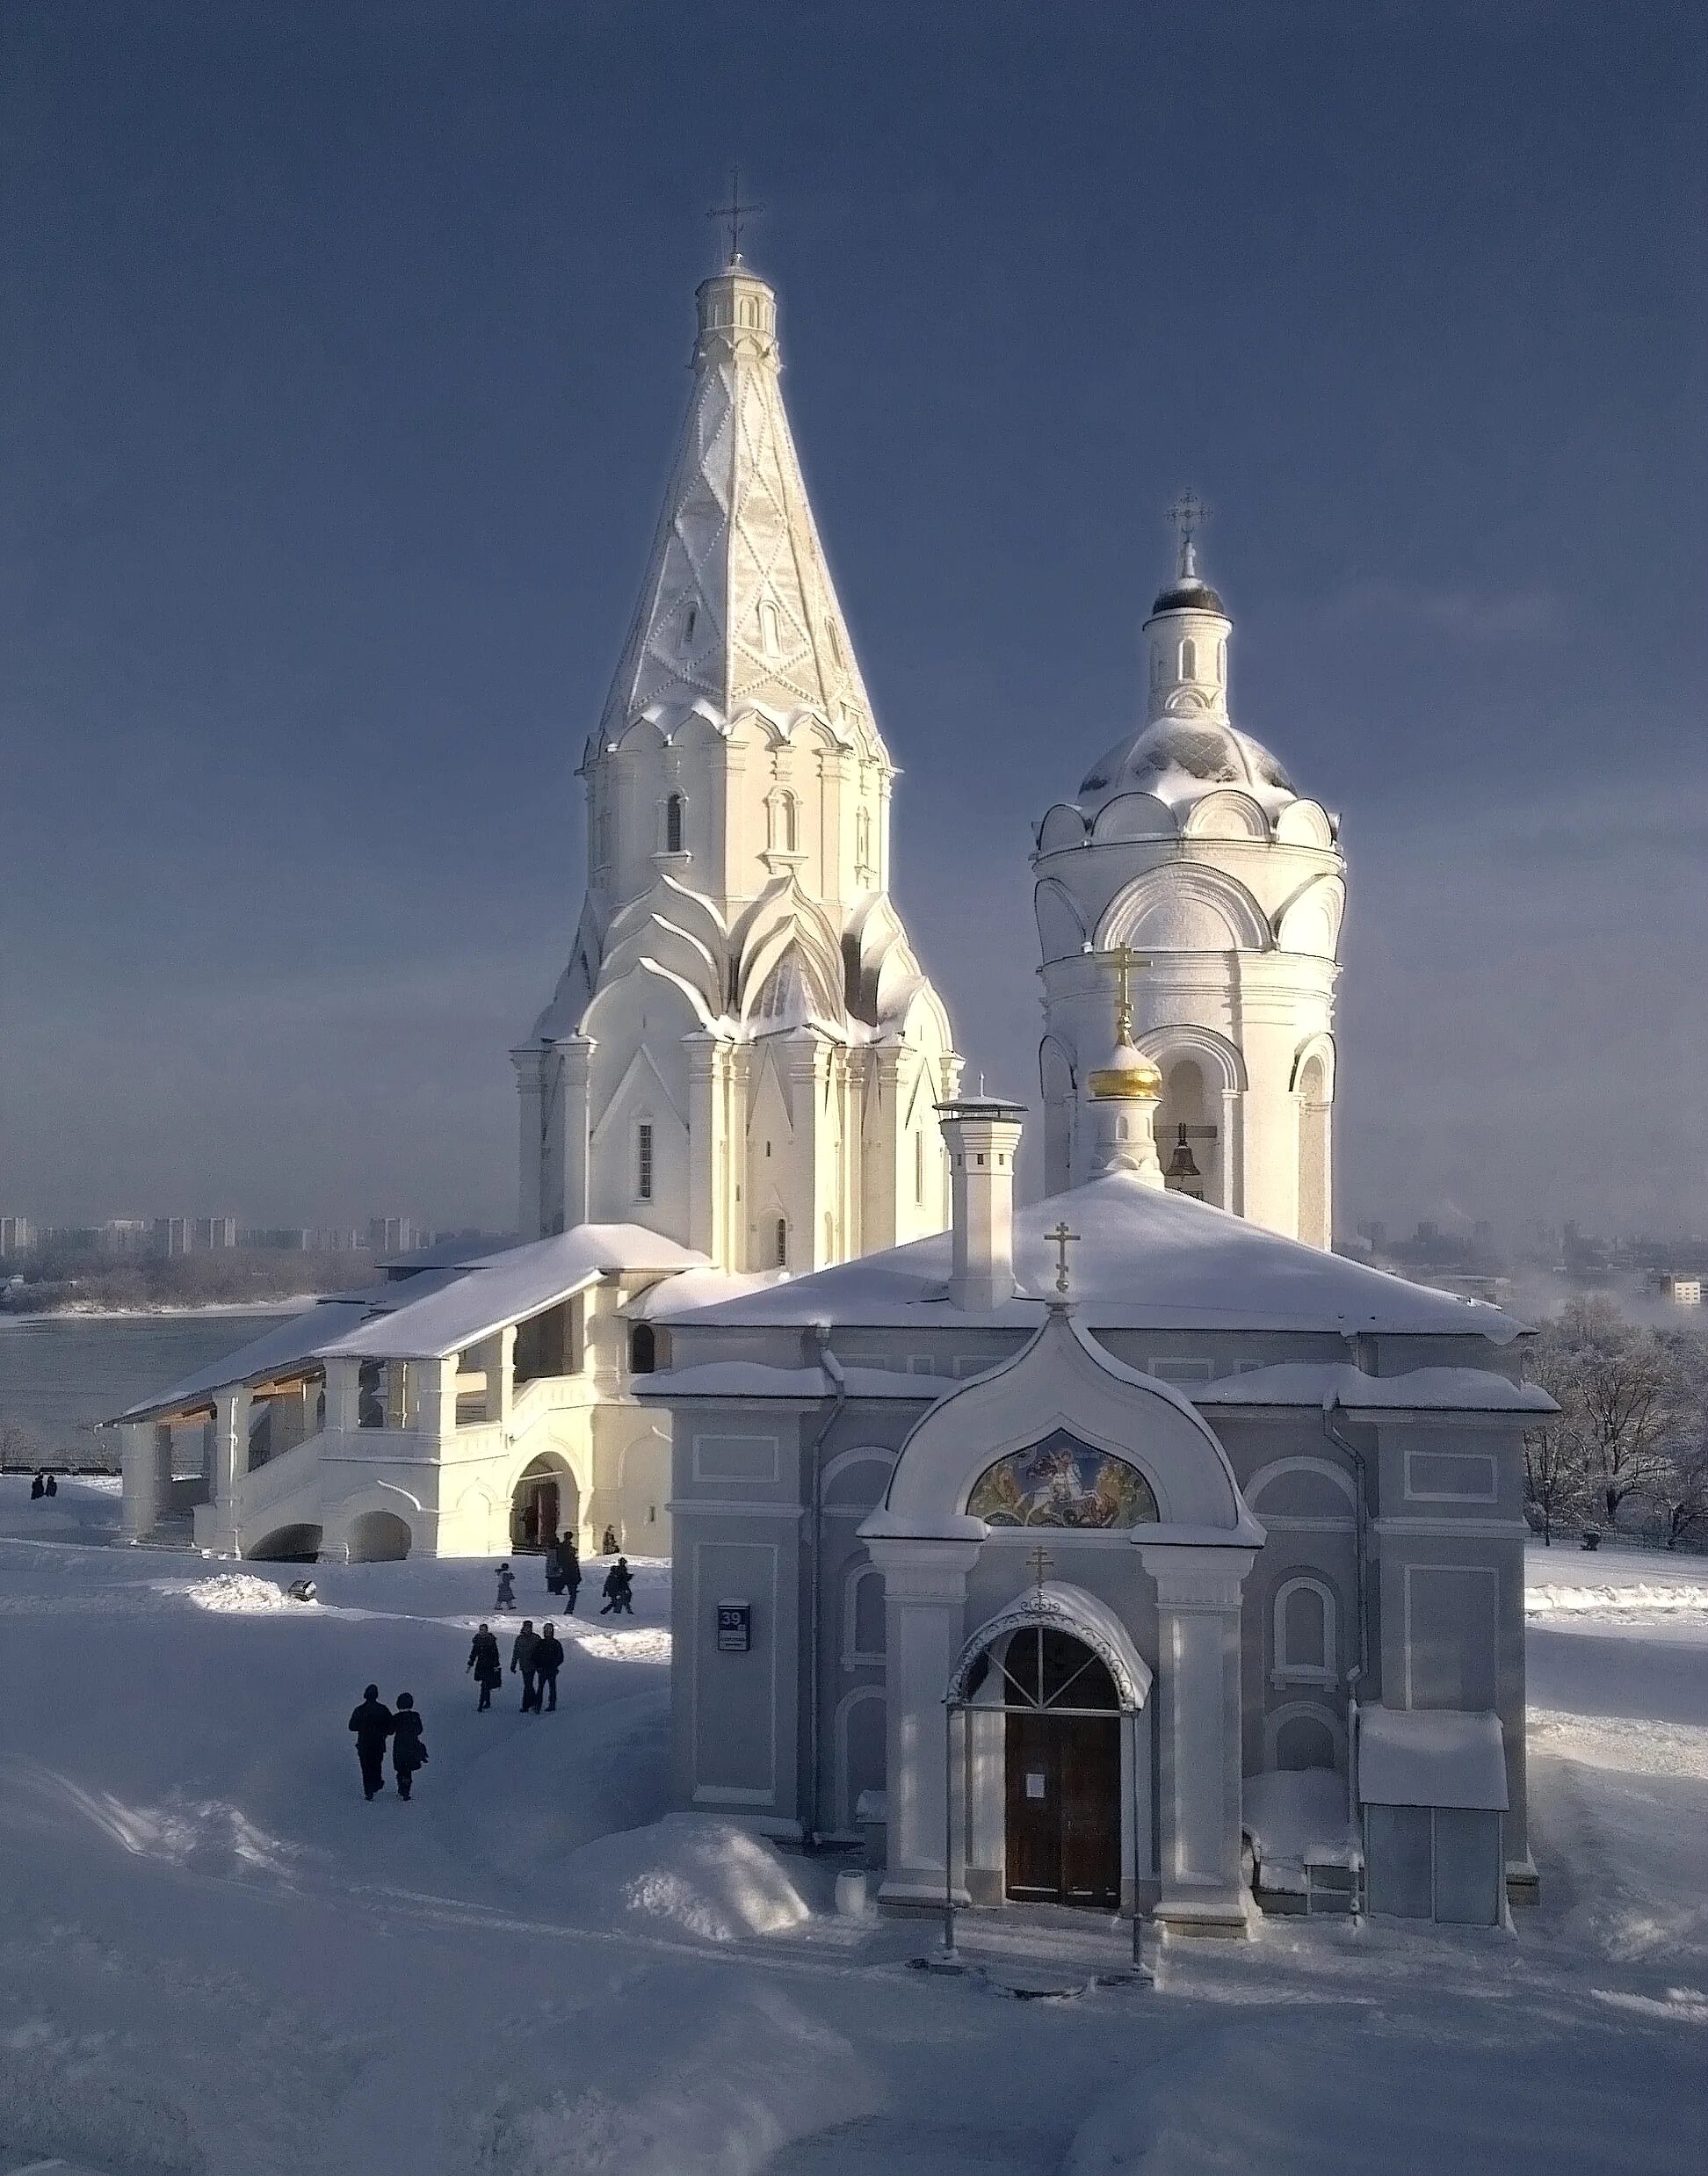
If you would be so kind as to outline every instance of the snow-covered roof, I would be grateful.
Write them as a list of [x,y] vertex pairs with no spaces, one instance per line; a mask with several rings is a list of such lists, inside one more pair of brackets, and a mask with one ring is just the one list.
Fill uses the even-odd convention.
[[365,1301],[341,1297],[319,1302],[172,1385],[168,1390],[134,1404],[115,1417],[116,1423],[156,1418],[207,1404],[215,1391],[235,1385],[263,1382],[288,1374],[294,1366],[310,1366],[329,1338],[335,1338],[361,1321],[369,1310]]
[[1400,1711],[1376,1703],[1359,1711],[1357,1768],[1359,1794],[1362,1803],[1505,1810],[1509,1802],[1502,1725],[1494,1713],[1437,1710]]
[[1278,759],[1254,737],[1229,723],[1205,716],[1165,716],[1123,736],[1093,763],[1078,788],[1078,805],[1089,816],[1121,794],[1147,793],[1177,812],[1209,794],[1232,787],[1252,795],[1271,818],[1298,796],[1298,789]]
[[666,1275],[708,1267],[707,1257],[637,1224],[585,1222],[560,1234],[475,1259],[432,1295],[360,1324],[318,1348],[322,1355],[388,1359],[446,1358],[497,1330],[559,1303],[612,1273]]
[[620,1310],[628,1320],[655,1320],[769,1288],[787,1279],[788,1272],[776,1269],[755,1273],[734,1273],[710,1266],[686,1270],[649,1287],[629,1302]]
[[1070,1253],[1069,1273],[1077,1319],[1088,1328],[1314,1331],[1474,1336],[1504,1345],[1523,1325],[1489,1304],[1441,1293],[1294,1240],[1180,1193],[1153,1188],[1128,1173],[1114,1173],[1014,1212],[1015,1264],[1022,1295],[983,1316],[958,1315],[947,1299],[952,1240],[946,1232],[798,1278],[772,1289],[695,1311],[691,1325],[803,1325],[818,1320],[845,1325],[928,1328],[970,1319],[1033,1328],[1053,1283],[1056,1255],[1047,1230],[1064,1218],[1080,1237]]
[[1558,1410],[1547,1394],[1531,1383],[1516,1384],[1490,1370],[1427,1367],[1389,1376],[1373,1376],[1350,1364],[1287,1362],[1252,1369],[1188,1388],[1194,1404],[1226,1406],[1316,1406],[1325,1410],[1411,1411],[1547,1412]]

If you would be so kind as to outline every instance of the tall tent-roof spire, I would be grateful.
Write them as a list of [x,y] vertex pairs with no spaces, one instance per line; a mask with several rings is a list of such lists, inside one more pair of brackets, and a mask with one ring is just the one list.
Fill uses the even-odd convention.
[[698,286],[693,386],[636,611],[605,707],[601,736],[611,746],[638,717],[651,716],[666,732],[695,710],[726,731],[745,713],[759,710],[788,723],[806,713],[821,718],[836,737],[887,760],[818,535],[782,397],[775,291],[737,257]]

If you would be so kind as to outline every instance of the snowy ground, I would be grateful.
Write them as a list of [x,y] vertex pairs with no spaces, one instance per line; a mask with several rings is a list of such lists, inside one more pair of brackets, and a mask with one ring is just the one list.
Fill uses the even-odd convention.
[[[929,1930],[838,1921],[829,1909],[832,1871],[713,1824],[658,1818],[665,1800],[666,1571],[642,1570],[634,1623],[578,1620],[557,1715],[521,1717],[512,1681],[484,1717],[462,1672],[470,1630],[492,1596],[485,1566],[317,1567],[318,1607],[283,1599],[293,1567],[221,1568],[182,1555],[100,1548],[117,1516],[112,1486],[69,1482],[49,1506],[8,1477],[1,1491],[0,1612],[0,2175],[53,2155],[108,2176],[328,2172],[329,2176],[679,2176],[1154,2172],[1159,2176],[1497,2169],[1506,2176],[1708,2167],[1708,1564],[1562,1549],[1533,1552],[1531,1649],[1538,1849],[1546,1901],[1511,1938],[1268,1920],[1254,1945],[1173,1949],[1156,1985],[1023,2004],[982,1983],[908,1970]],[[362,1800],[344,1719],[367,1679],[416,1694],[432,1755],[413,1804]],[[1038,1940],[1116,1961],[1119,1937],[1077,1917]],[[546,1614],[525,1568],[523,1607]]]

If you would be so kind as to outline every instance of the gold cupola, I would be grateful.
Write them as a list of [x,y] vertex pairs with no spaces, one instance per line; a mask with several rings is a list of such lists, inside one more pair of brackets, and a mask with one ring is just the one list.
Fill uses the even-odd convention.
[[1130,981],[1131,968],[1139,962],[1125,944],[1114,954],[1118,976],[1118,997],[1116,1018],[1116,1046],[1108,1066],[1091,1070],[1088,1078],[1092,1099],[1102,1101],[1160,1100],[1163,1088],[1160,1070],[1136,1049],[1132,1041],[1133,1016]]

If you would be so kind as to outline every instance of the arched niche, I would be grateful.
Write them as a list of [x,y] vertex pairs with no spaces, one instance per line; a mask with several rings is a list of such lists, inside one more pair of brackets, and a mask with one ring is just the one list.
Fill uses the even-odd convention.
[[1234,789],[1224,789],[1204,794],[1191,809],[1183,828],[1186,837],[1268,841],[1270,835],[1269,821],[1260,804],[1250,795]]
[[1345,903],[1344,885],[1338,876],[1326,876],[1310,883],[1283,908],[1276,918],[1277,942],[1280,949],[1326,959],[1335,958]]
[[1117,795],[1098,812],[1091,829],[1096,844],[1173,838],[1178,830],[1176,816],[1169,805],[1155,796],[1142,792]]
[[1268,921],[1252,895],[1232,877],[1203,864],[1170,864],[1139,877],[1119,892],[1106,911],[1094,941],[1099,952],[1126,943],[1140,951],[1266,951],[1272,942]]
[[1046,813],[1038,829],[1037,849],[1041,855],[1082,845],[1086,835],[1086,823],[1082,811],[1073,804],[1057,803]]
[[1326,810],[1319,804],[1308,799],[1299,799],[1288,803],[1279,813],[1275,824],[1275,836],[1279,842],[1326,849],[1331,848],[1335,844],[1333,825]]
[[1087,932],[1084,920],[1075,902],[1062,884],[1050,877],[1039,881],[1035,890],[1035,910],[1042,956],[1046,962],[1082,954],[1087,947]]

